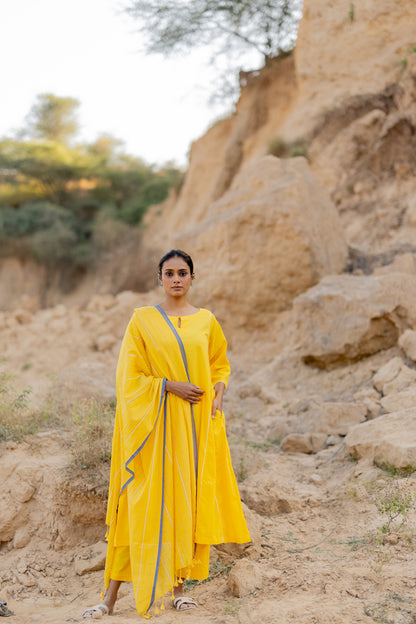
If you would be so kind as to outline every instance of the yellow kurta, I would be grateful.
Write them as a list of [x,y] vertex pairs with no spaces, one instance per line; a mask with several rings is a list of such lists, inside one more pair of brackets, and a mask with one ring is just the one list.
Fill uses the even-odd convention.
[[[227,344],[220,326],[212,313],[205,309],[181,318],[180,328],[177,317],[168,317],[158,306],[135,309],[123,339],[117,371],[117,407],[114,433],[107,519],[108,548],[105,575],[105,587],[112,580],[132,580],[138,613],[145,614],[153,603],[171,589],[183,575],[200,579],[208,577],[209,545],[229,542],[246,543],[250,538],[244,518],[226,437],[224,415],[217,411],[215,418],[210,418],[215,384],[220,381],[227,385],[230,370],[226,354]],[[202,400],[191,408],[190,403],[165,390],[165,379],[176,381],[189,381],[205,390]]]

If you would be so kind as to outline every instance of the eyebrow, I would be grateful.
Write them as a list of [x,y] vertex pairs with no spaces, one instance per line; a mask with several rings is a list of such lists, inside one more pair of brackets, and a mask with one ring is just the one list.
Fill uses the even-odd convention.
[[183,271],[188,271],[189,269],[189,267],[184,267],[177,269],[167,267],[165,268],[164,266],[163,271],[176,271],[174,270]]

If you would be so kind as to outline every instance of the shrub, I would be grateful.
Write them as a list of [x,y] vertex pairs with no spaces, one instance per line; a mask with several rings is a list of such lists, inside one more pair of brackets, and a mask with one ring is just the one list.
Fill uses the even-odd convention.
[[308,152],[308,148],[307,144],[303,139],[299,139],[295,141],[291,142],[286,142],[283,138],[276,136],[271,138],[268,144],[268,154],[270,154],[280,158],[288,158],[300,156],[307,158]]
[[373,500],[379,514],[385,522],[377,529],[383,534],[390,533],[391,529],[395,526],[400,530],[407,522],[409,513],[415,506],[415,499],[413,494],[408,488],[402,487],[396,480],[392,480],[386,487],[379,491],[374,495]]
[[8,207],[0,209],[0,238],[16,238],[36,232],[52,228],[59,223],[68,228],[74,227],[74,219],[70,212],[60,206],[47,202],[34,202],[23,204],[20,208],[16,209]]
[[75,464],[79,467],[85,469],[97,466],[103,462],[108,462],[111,458],[111,450],[114,419],[114,406],[103,403],[94,398],[89,398],[80,401],[71,406],[69,415],[66,423],[68,427],[71,440],[71,451],[73,455]]
[[24,438],[26,434],[33,433],[37,428],[38,424],[37,420],[33,418],[29,410],[29,396],[31,392],[31,388],[19,391],[15,388],[13,382],[13,376],[4,371],[0,371],[0,441],[9,439],[20,440]]

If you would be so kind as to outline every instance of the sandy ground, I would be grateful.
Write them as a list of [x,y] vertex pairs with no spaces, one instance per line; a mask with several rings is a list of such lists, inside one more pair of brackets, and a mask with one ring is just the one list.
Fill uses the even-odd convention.
[[[247,562],[253,562],[261,575],[243,597],[234,596],[230,589],[226,574],[237,559],[213,549],[212,558],[214,566],[213,579],[192,587],[191,594],[199,603],[199,609],[180,614],[173,610],[168,596],[165,610],[154,616],[154,620],[166,624],[176,622],[208,623],[271,624],[296,622],[300,624],[355,624],[374,621],[397,624],[416,622],[416,558],[413,547],[415,514],[408,512],[406,525],[400,530],[394,528],[384,537],[379,530],[384,520],[374,505],[392,478],[383,471],[348,459],[342,444],[313,455],[285,455],[277,450],[252,450],[252,459],[286,480],[290,474],[292,512],[277,515],[265,514],[259,516],[261,524],[261,550],[258,556],[249,555]],[[33,541],[22,549],[7,549],[4,544],[0,556],[2,584],[0,594],[15,614],[8,622],[54,624],[62,622],[81,622],[82,608],[98,602],[102,581],[102,570],[80,576],[75,573],[74,562],[80,550],[78,546],[56,552],[40,540]],[[135,610],[131,586],[124,584],[110,622],[122,624],[138,622],[141,618]],[[416,478],[401,479],[401,486],[416,492]],[[247,582],[242,571],[242,583]]]

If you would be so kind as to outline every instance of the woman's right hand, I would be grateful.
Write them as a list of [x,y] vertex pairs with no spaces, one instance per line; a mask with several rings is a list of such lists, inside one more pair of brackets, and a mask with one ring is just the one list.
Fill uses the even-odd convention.
[[170,392],[191,403],[191,404],[195,404],[199,403],[205,391],[193,384],[189,382],[181,382],[166,380],[165,388],[166,392]]

